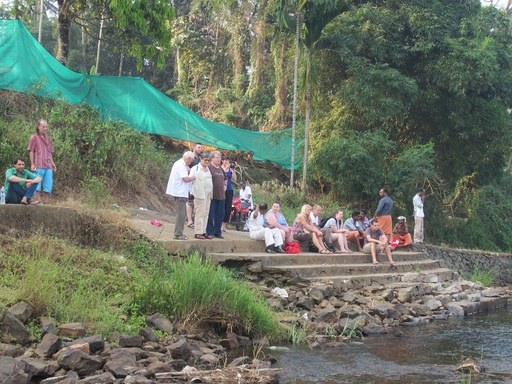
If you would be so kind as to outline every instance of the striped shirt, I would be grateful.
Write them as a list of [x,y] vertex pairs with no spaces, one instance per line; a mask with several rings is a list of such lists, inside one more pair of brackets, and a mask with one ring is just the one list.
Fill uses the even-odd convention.
[[52,154],[54,151],[50,138],[47,134],[41,135],[33,134],[30,138],[28,147],[28,151],[33,152],[33,158],[34,164],[30,164],[33,166],[35,165],[38,168],[56,170],[55,165],[53,161]]

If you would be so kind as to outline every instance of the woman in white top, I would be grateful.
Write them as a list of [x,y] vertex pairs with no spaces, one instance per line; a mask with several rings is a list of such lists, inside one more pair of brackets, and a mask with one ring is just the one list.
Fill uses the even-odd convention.
[[337,210],[329,220],[325,223],[324,228],[331,228],[331,236],[333,243],[337,240],[341,253],[352,253],[348,246],[346,235],[349,231],[347,229],[343,229],[343,210]]
[[191,189],[190,194],[194,196],[195,229],[195,239],[211,239],[212,237],[206,235],[206,230],[213,190],[212,176],[208,166],[210,158],[208,153],[202,153],[201,156],[200,163],[191,168],[190,176],[195,176],[196,178]]

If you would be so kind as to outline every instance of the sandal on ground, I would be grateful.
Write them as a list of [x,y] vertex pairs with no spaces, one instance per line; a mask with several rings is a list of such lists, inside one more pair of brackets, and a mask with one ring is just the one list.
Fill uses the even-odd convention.
[[205,239],[213,239],[213,236],[211,235],[206,235],[204,234]]
[[29,204],[26,200],[22,200],[21,199],[20,204],[24,205],[28,205]]
[[319,250],[318,253],[321,254],[330,254],[331,252],[325,249],[321,249],[323,250]]
[[37,205],[41,203],[41,201],[37,200],[30,200],[29,202],[27,198],[27,202],[31,205]]
[[179,235],[181,236],[174,236],[174,240],[188,240],[188,237],[184,235]]
[[397,264],[395,263],[390,263],[390,266],[393,267],[397,267]]
[[378,261],[374,261],[373,263],[374,265],[378,265],[380,263]]
[[194,238],[195,237],[197,239],[206,239],[206,236],[202,234],[195,234]]
[[195,228],[193,223],[189,224],[186,226],[192,229],[194,229]]

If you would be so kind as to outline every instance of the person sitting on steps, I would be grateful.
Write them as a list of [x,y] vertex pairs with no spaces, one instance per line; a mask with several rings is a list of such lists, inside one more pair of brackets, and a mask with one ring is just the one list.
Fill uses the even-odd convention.
[[260,205],[256,204],[254,206],[254,211],[250,215],[248,221],[248,225],[251,239],[258,240],[264,240],[266,245],[265,250],[266,253],[284,253],[286,252],[282,249],[283,239],[281,235],[281,231],[277,228],[268,228],[263,226],[264,220],[264,216],[268,209],[268,205],[265,203],[261,203]]
[[365,232],[365,244],[363,248],[363,253],[367,254],[371,254],[373,264],[375,265],[379,264],[377,258],[378,253],[385,252],[391,266],[396,268],[396,265],[392,258],[391,251],[388,243],[388,239],[383,230],[379,227],[379,223],[377,219],[373,219],[369,228]]
[[293,239],[299,242],[302,241],[312,241],[317,248],[319,254],[331,254],[332,252],[328,250],[325,246],[323,242],[323,233],[317,228],[312,224],[310,216],[311,209],[311,205],[303,205],[301,211],[297,216],[293,224],[292,231],[293,235]]

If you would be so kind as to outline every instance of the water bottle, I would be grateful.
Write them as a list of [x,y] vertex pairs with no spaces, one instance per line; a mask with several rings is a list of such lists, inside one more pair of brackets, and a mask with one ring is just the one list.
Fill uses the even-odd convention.
[[3,185],[0,191],[0,204],[4,205],[6,203],[5,198],[6,194],[5,193],[5,189]]

